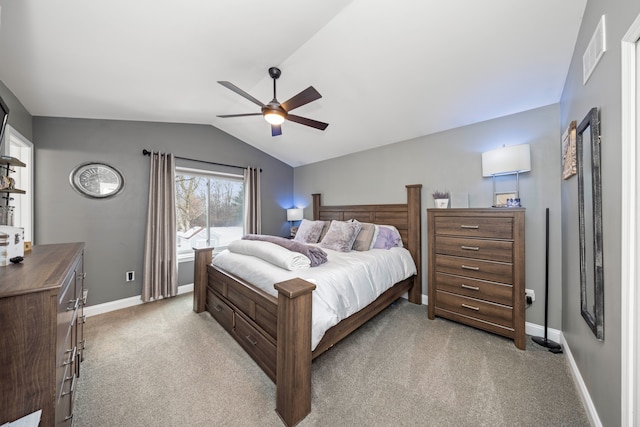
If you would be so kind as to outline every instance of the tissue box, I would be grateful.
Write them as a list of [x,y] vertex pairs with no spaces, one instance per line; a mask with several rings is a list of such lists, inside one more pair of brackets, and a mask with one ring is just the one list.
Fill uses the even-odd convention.
[[0,266],[6,266],[10,264],[10,259],[19,256],[24,256],[24,229],[22,228],[1,225],[0,228]]

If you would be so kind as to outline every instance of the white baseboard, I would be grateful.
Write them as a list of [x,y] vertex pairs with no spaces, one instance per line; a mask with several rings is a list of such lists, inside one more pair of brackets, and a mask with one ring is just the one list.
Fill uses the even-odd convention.
[[602,427],[602,423],[599,417],[596,409],[588,390],[570,350],[569,346],[561,333],[561,341],[558,341],[562,344],[564,353],[565,353],[570,366],[571,373],[578,389],[578,392],[584,404],[591,426],[596,427]]
[[[527,322],[525,322],[525,331],[527,335],[543,337],[545,336],[545,330],[544,326]],[[547,339],[548,339],[560,344],[562,339],[562,332],[558,330],[551,328],[547,328]]]
[[[96,305],[84,307],[83,312],[85,316],[89,317],[137,305],[143,304],[143,302],[140,295]],[[193,290],[193,284],[178,286],[178,295],[194,291]]]

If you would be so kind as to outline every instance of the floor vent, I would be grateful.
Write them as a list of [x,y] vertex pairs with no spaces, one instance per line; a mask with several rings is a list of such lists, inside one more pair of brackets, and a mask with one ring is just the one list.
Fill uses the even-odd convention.
[[586,83],[606,50],[606,38],[605,15],[602,15],[599,23],[591,39],[583,56],[583,84],[587,84]]

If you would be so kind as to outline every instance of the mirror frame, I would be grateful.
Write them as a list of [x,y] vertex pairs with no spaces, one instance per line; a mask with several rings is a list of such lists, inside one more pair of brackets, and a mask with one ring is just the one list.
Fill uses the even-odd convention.
[[[595,335],[598,340],[604,340],[604,287],[602,219],[602,202],[600,132],[600,120],[598,107],[594,107],[588,113],[577,128],[576,149],[578,182],[580,257],[581,314]],[[584,180],[584,148],[591,150],[591,189],[585,189]],[[593,242],[586,242],[585,228],[588,220],[593,223]],[[593,218],[585,218],[585,202],[592,202]],[[586,259],[586,245],[593,245],[593,259]],[[587,294],[589,287],[594,289],[594,301],[588,301]],[[589,283],[587,271],[588,268],[593,268],[593,283]],[[583,141],[583,133],[590,129],[590,141]],[[591,200],[584,193],[591,190]],[[589,304],[593,304],[593,309],[589,310]],[[585,147],[585,142],[589,144]]]

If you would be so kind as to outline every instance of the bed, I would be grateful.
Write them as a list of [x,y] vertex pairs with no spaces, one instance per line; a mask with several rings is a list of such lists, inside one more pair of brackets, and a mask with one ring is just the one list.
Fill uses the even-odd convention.
[[311,362],[384,309],[402,295],[407,294],[410,302],[421,305],[422,293],[421,250],[421,185],[406,185],[407,203],[393,204],[322,206],[320,194],[313,194],[313,219],[325,221],[344,221],[352,219],[362,222],[394,226],[400,233],[404,247],[408,250],[416,266],[416,274],[400,281],[382,293],[375,301],[328,329],[312,351],[312,295],[317,285],[297,277],[273,284],[277,297],[244,280],[212,264],[213,248],[195,249],[193,310],[198,313],[206,311],[232,336],[276,384],[276,412],[287,426],[297,425],[311,410]]

